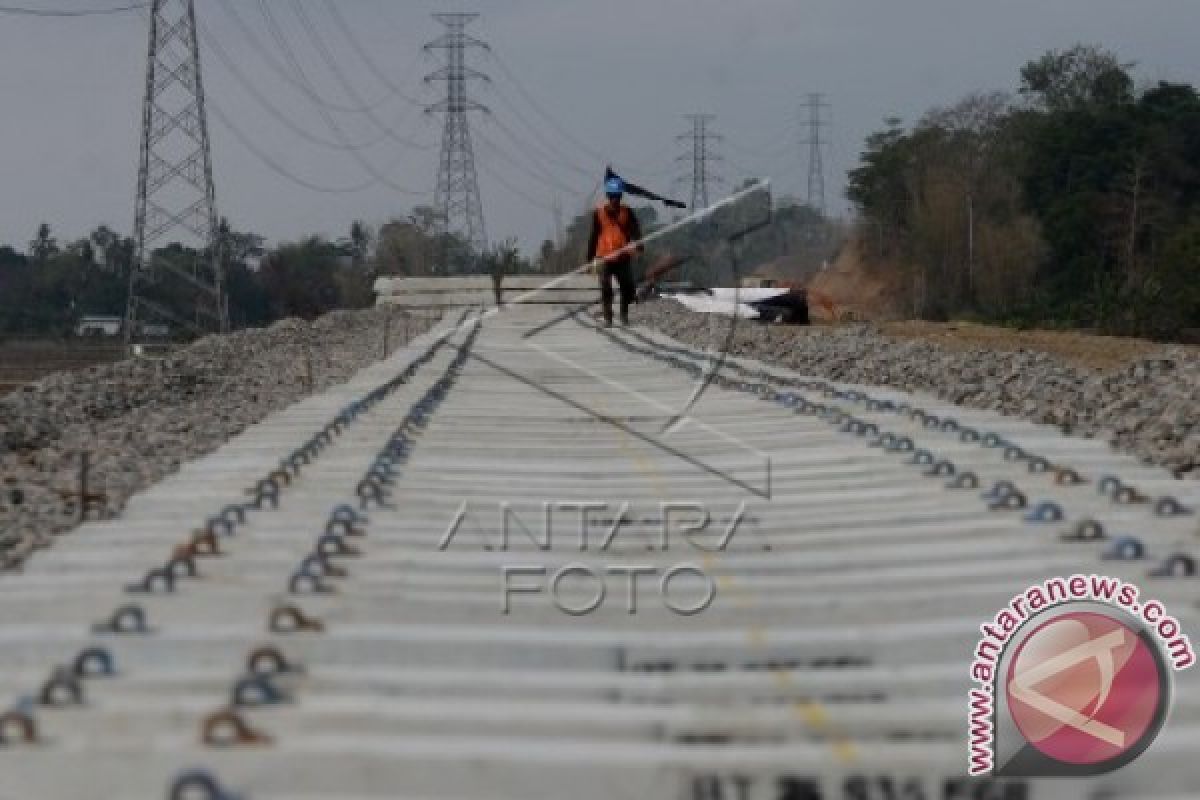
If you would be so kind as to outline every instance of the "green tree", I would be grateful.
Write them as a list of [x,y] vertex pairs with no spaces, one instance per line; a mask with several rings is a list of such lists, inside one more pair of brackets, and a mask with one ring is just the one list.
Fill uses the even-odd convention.
[[373,235],[369,227],[360,221],[356,220],[352,224],[345,245],[353,258],[353,264],[357,267],[363,266],[369,258]]
[[31,258],[37,266],[43,266],[49,259],[58,254],[59,250],[57,241],[52,234],[51,228],[48,223],[41,223],[38,228],[36,236],[30,243],[29,250]]
[[1094,45],[1079,44],[1065,51],[1051,51],[1022,67],[1020,92],[1034,100],[1042,108],[1051,112],[1091,110],[1100,107],[1128,104],[1134,101],[1134,84],[1129,70],[1135,65],[1122,63],[1114,53]]
[[261,279],[268,295],[272,319],[296,316],[311,319],[338,307],[339,293],[336,281],[339,254],[335,245],[319,237],[314,236],[297,243],[284,244],[266,256],[260,268]]

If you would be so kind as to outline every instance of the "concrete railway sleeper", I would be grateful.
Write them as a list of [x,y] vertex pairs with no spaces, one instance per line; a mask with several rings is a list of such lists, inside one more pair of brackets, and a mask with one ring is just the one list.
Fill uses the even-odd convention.
[[[1172,494],[1153,498],[1110,472],[1089,478],[1086,464],[1053,463],[1049,458],[1011,441],[998,431],[982,431],[964,425],[952,417],[942,417],[910,403],[879,399],[859,390],[838,387],[825,381],[781,377],[777,372],[725,361],[681,346],[671,346],[634,332],[626,335],[645,344],[639,347],[616,334],[607,334],[630,351],[654,358],[697,377],[719,364],[711,379],[718,388],[740,391],[825,420],[845,434],[866,438],[869,446],[897,454],[932,478],[948,478],[947,489],[975,490],[990,486],[979,495],[992,511],[1024,511],[1027,523],[1057,524],[1067,521],[1066,503],[1081,511],[1070,520],[1075,527],[1062,531],[1062,540],[1084,544],[1110,539],[1106,522],[1114,506],[1140,505],[1156,518],[1153,525],[1141,524],[1154,531],[1175,530],[1146,576],[1154,578],[1197,578],[1196,522],[1193,508]],[[1104,557],[1115,560],[1139,560],[1149,557],[1143,539],[1127,535],[1116,540],[1126,546],[1107,549]],[[1083,496],[1079,487],[1091,483],[1108,504]],[[918,446],[915,440],[925,436],[940,443],[939,453]],[[1173,480],[1172,488],[1200,498],[1200,490]],[[888,430],[888,415],[901,416],[903,430]],[[843,409],[841,402],[853,403],[867,409],[858,415]],[[1021,486],[1038,486],[1038,500],[1033,500]],[[722,370],[755,380],[735,380],[722,374]],[[985,453],[969,450],[961,445],[978,443]],[[819,392],[828,403],[805,398]],[[1165,525],[1162,520],[1180,520],[1178,525]],[[989,451],[1003,454],[999,462]]]
[[[229,706],[211,714],[203,721],[202,740],[208,746],[256,745],[270,742],[269,736],[258,732],[245,721],[241,714],[242,709],[277,706],[292,701],[291,692],[279,684],[305,671],[301,664],[291,662],[275,647],[265,647],[253,652],[247,659],[245,675],[234,682]],[[354,489],[362,513],[373,507],[383,509],[390,508],[389,497],[405,463],[432,415],[455,383],[480,329],[476,321],[439,380],[426,390],[400,422]],[[337,580],[349,578],[349,572],[334,562],[339,559],[352,559],[363,555],[363,550],[349,542],[368,537],[369,518],[348,505],[341,505],[333,510],[313,549],[287,581],[288,592],[293,596],[335,594]],[[294,616],[309,620],[304,630],[295,631],[325,635],[324,623],[297,610]],[[278,611],[274,608],[266,624],[270,628]]]
[[[265,511],[224,517],[186,552],[162,548],[161,535],[223,506],[221,492],[262,480],[294,446],[296,430],[319,430],[348,403],[404,370],[421,348],[413,346],[327,396],[288,410],[132,503],[125,520],[92,525],[0,588],[0,692],[30,697],[0,719],[0,798],[118,796],[261,800],[326,797],[446,800],[635,796],[704,800],[830,797],[1080,797],[1184,794],[1195,784],[1194,741],[1200,734],[1200,686],[1180,679],[1170,725],[1144,758],[1109,779],[965,782],[967,666],[980,628],[1016,590],[1050,574],[1087,568],[1138,582],[1194,629],[1196,582],[1188,579],[1199,496],[1091,443],[1039,435],[1034,428],[883,389],[839,386],[733,359],[692,410],[693,421],[657,441],[652,437],[690,397],[710,358],[646,331],[601,335],[577,325],[544,326],[548,311],[528,308],[442,332],[425,368],[339,432],[290,481],[254,490]],[[712,572],[721,590],[705,613],[683,618],[653,601],[629,615],[622,583],[592,615],[570,618],[554,608],[548,591],[514,596],[512,613],[501,612],[500,570],[513,563],[596,570],[635,563],[662,571],[686,560]],[[668,521],[664,503],[704,508],[714,537],[736,530],[725,551],[704,552],[680,536],[691,516]],[[750,492],[760,453],[772,457],[770,497]],[[566,601],[586,599],[597,587],[581,573],[560,588]],[[157,567],[150,594],[122,588]],[[587,521],[563,508],[600,500]],[[540,527],[546,503],[555,505],[554,523]]]
[[[52,709],[86,705],[85,684],[95,678],[111,678],[137,670],[137,653],[121,668],[114,653],[129,656],[118,640],[158,635],[146,606],[136,599],[137,595],[171,596],[184,581],[201,578],[197,562],[229,555],[221,545],[253,527],[253,513],[279,509],[281,499],[327,451],[334,449],[343,435],[393,393],[411,380],[419,368],[433,359],[457,326],[449,326],[441,335],[421,337],[429,343],[410,348],[413,357],[400,356],[406,368],[343,405],[340,411],[280,461],[278,466],[246,490],[251,500],[224,506],[173,551],[163,566],[150,568],[144,576],[123,588],[133,602],[125,602],[91,626],[92,635],[103,638],[116,637],[111,645],[83,647],[68,666],[56,667],[34,695],[26,695],[4,717],[0,737],[4,744],[38,744],[43,727],[38,724],[37,706]],[[347,532],[354,519],[347,516],[347,509],[335,509],[322,542]],[[235,690],[236,696],[270,695],[265,684],[251,681]],[[302,628],[310,625],[298,611],[290,622],[277,612],[271,626]],[[272,658],[274,651],[268,649],[257,652],[251,661],[256,665]],[[65,639],[77,639],[77,631],[65,632]],[[64,641],[55,648],[60,652],[71,645]],[[28,571],[34,575],[42,571],[37,564]],[[45,573],[53,583],[54,566]],[[154,661],[153,646],[145,656]],[[92,594],[91,614],[97,609]],[[161,519],[153,525],[161,531]]]

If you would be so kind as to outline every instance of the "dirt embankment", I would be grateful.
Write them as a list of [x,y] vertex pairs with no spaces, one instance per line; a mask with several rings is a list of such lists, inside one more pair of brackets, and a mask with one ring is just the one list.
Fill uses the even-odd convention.
[[898,299],[901,295],[898,275],[870,265],[861,252],[862,242],[852,237],[841,250],[837,258],[825,269],[817,273],[808,284],[809,290],[815,294],[814,319],[827,322],[851,320],[894,320],[902,315]]
[[76,371],[92,366],[119,361],[124,357],[124,348],[121,344],[104,341],[97,342],[81,340],[63,342],[32,340],[0,341],[0,396],[25,384],[57,372]]
[[[1104,437],[1116,447],[1180,474],[1200,479],[1200,346],[1164,346],[1145,341],[1056,332],[1018,332],[984,326],[902,323],[819,324],[808,328],[742,323],[733,337],[730,352],[832,380],[931,392],[952,403],[1019,416],[1084,435]],[[635,322],[652,326],[695,346],[715,347],[711,316],[693,313],[671,300],[636,307]]]
[[289,318],[268,328],[207,337],[162,359],[138,358],[73,372],[56,373],[0,397],[0,570],[18,564],[34,550],[51,543],[53,535],[72,529],[79,521],[78,497],[80,453],[89,453],[91,490],[96,493],[97,515],[114,515],[132,494],[162,479],[185,461],[212,451],[248,426],[310,394],[340,382],[437,322],[431,311],[408,317],[394,310],[338,311],[312,322]]
[[1100,370],[1118,369],[1134,359],[1146,357],[1161,348],[1160,344],[1142,339],[1102,336],[1080,331],[1020,330],[960,321],[941,323],[909,320],[900,300],[904,295],[899,274],[864,257],[862,249],[871,243],[851,238],[830,267],[814,276],[808,287],[814,293],[813,318],[819,323],[869,321],[877,324],[881,333],[902,340],[922,340],[954,352],[967,352],[978,349],[1011,353],[1028,351],[1048,354],[1075,366]]
[[[1106,336],[1074,331],[1015,330],[1007,328],[963,322],[937,323],[918,321],[894,321],[879,324],[881,332],[898,339],[916,339],[930,342],[948,350],[959,352],[968,352],[979,349],[1012,353],[1030,351],[1048,354],[1075,366],[1101,371],[1118,370],[1133,360],[1146,358],[1163,349],[1163,345],[1149,340]],[[1182,352],[1200,352],[1200,347],[1182,346]]]

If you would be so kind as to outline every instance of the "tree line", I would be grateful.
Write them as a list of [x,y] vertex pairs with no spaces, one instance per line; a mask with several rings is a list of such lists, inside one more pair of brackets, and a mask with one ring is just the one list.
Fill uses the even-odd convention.
[[[590,210],[573,217],[558,241],[545,240],[531,256],[523,254],[512,239],[497,243],[482,253],[473,252],[463,237],[440,232],[437,212],[429,206],[420,206],[375,228],[356,221],[344,236],[333,239],[314,235],[268,248],[260,235],[234,230],[225,219],[220,221],[216,249],[221,265],[232,327],[257,327],[285,317],[313,318],[335,309],[368,307],[374,303],[373,283],[380,276],[429,276],[451,274],[559,274],[577,269],[583,263],[591,224]],[[135,241],[101,225],[84,237],[61,242],[49,224],[42,224],[25,247],[0,246],[0,335],[19,337],[60,337],[70,335],[85,315],[124,317],[135,252]],[[742,266],[747,269],[781,256],[810,254],[818,264],[817,251],[826,246],[820,215],[793,201],[783,201],[775,217],[778,224],[742,245]],[[729,253],[694,230],[689,252],[703,254],[688,260],[685,270],[666,277],[715,286],[732,278]],[[160,278],[141,287],[155,304],[186,320],[194,316],[194,286],[162,269]],[[173,243],[150,254],[152,264],[173,266],[184,274],[213,257],[211,252]],[[645,233],[667,224],[652,206],[635,208]],[[672,242],[663,242],[641,264],[672,255]]]
[[[234,328],[258,327],[286,317],[312,318],[336,309],[368,307],[374,303],[373,282],[381,274],[436,274],[438,263],[450,262],[453,269],[464,269],[471,259],[458,237],[437,235],[431,209],[418,208],[407,218],[386,223],[377,233],[362,222],[355,222],[345,236],[334,239],[313,235],[267,248],[261,235],[233,230],[226,220],[221,220],[215,248],[222,267],[231,324]],[[0,335],[19,337],[61,337],[70,335],[83,315],[124,317],[135,256],[135,241],[101,225],[85,237],[61,242],[49,224],[42,224],[25,247],[0,246]],[[194,288],[167,270],[152,270],[157,278],[139,287],[155,303],[185,321],[194,315]],[[154,266],[170,265],[185,273],[213,258],[212,252],[173,243],[149,255]]]
[[1024,324],[1058,323],[1115,333],[1169,337],[1200,324],[1200,96],[1190,84],[1163,82],[1139,88],[1131,65],[1097,46],[1080,45],[1047,54],[1022,68],[1018,92],[975,93],[948,107],[931,110],[911,128],[894,118],[867,140],[859,167],[850,173],[848,195],[860,212],[860,243],[873,260],[903,273],[901,304],[909,315],[935,319],[966,314]]

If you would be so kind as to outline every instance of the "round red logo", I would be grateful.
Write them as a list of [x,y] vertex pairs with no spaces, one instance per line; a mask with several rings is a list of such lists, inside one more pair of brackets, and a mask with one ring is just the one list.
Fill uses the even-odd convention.
[[1110,762],[1135,757],[1149,745],[1161,726],[1168,693],[1157,654],[1138,632],[1114,617],[1099,613],[1079,611],[1061,614],[1041,625],[1022,641],[1009,666],[1005,687],[1011,717],[1025,740],[1045,756],[1063,764],[1102,767]]

